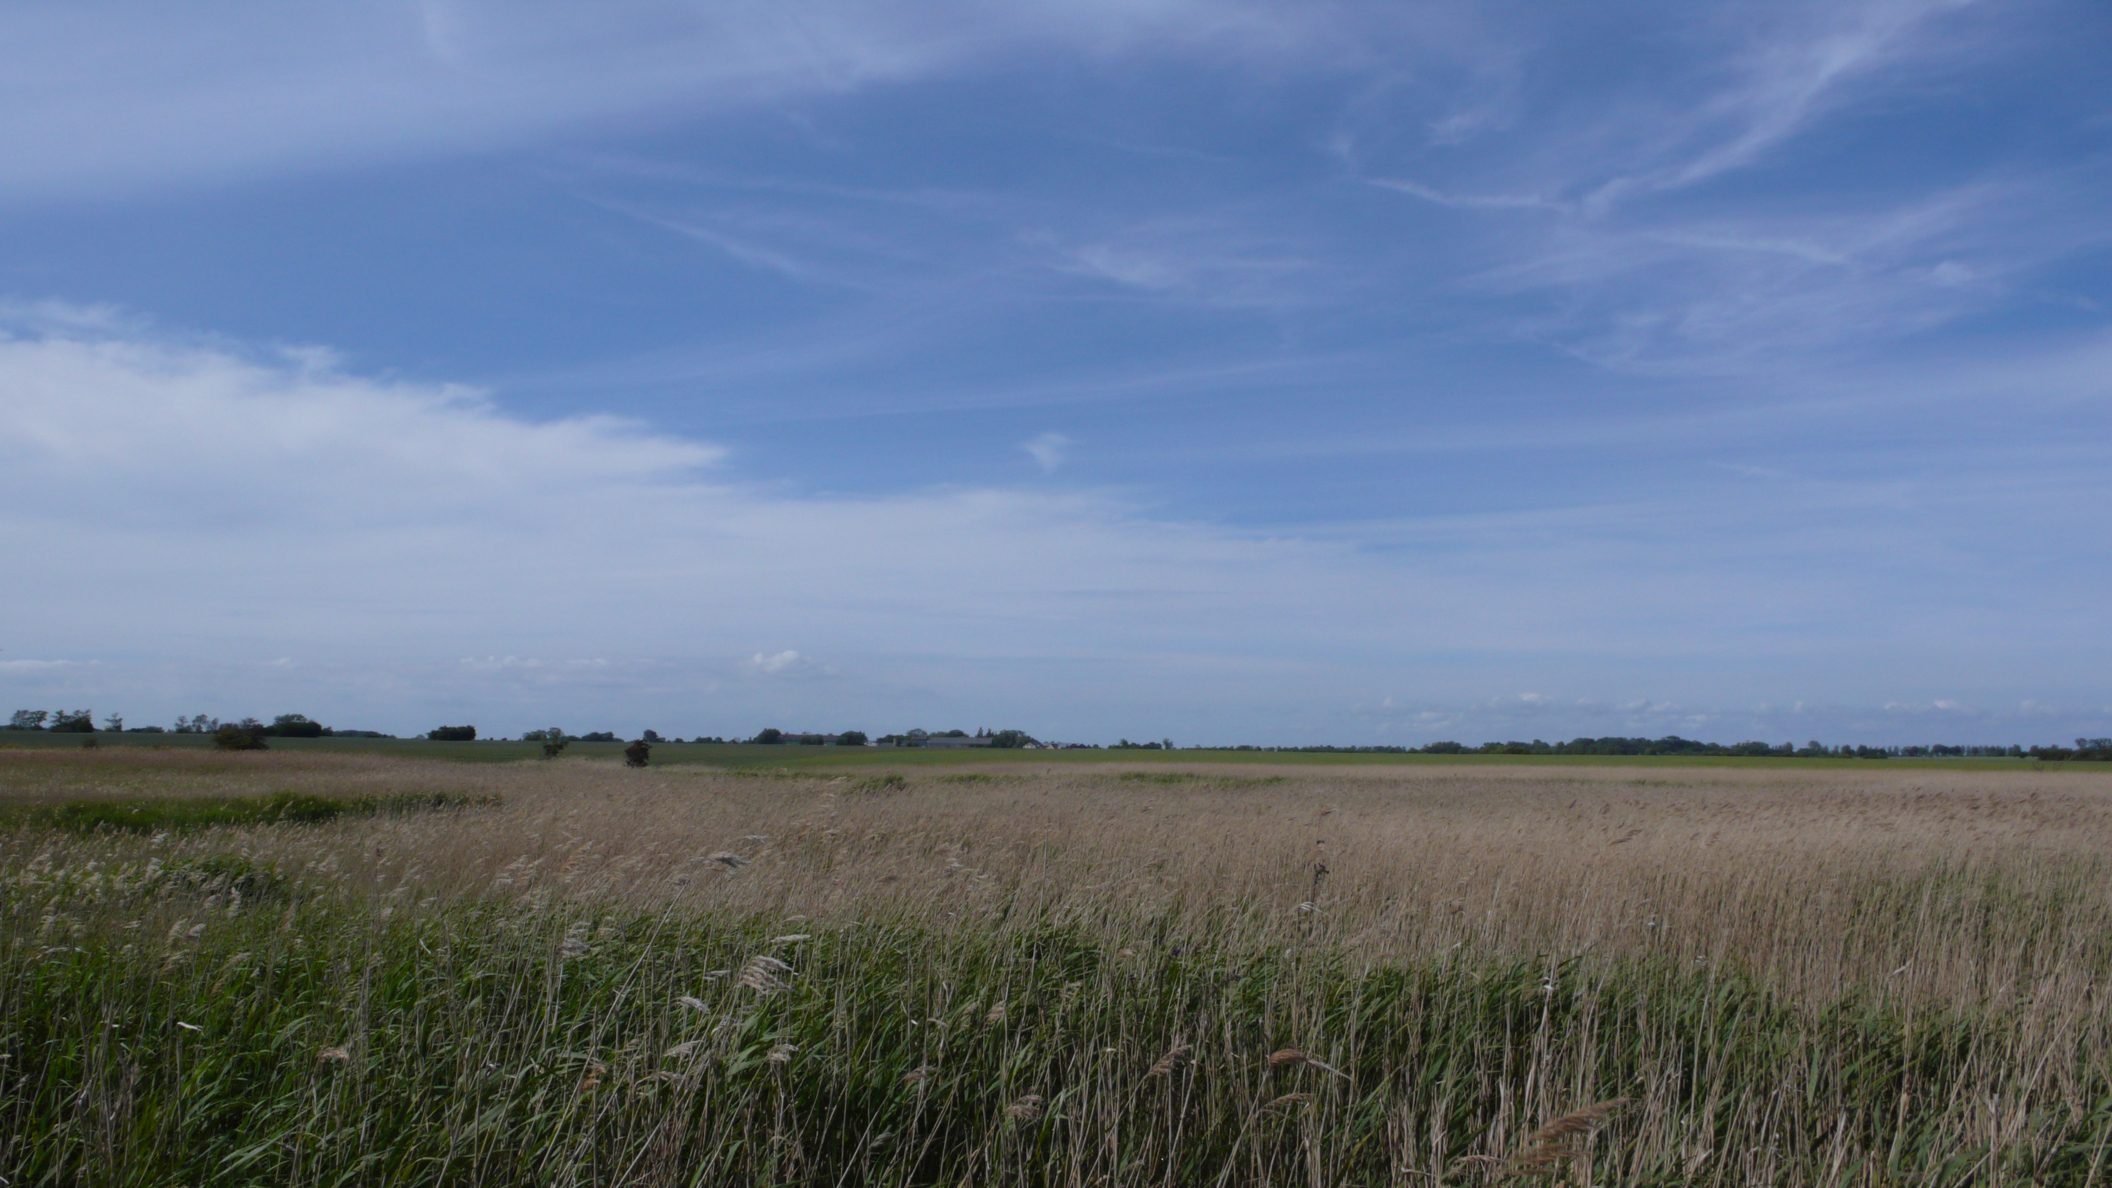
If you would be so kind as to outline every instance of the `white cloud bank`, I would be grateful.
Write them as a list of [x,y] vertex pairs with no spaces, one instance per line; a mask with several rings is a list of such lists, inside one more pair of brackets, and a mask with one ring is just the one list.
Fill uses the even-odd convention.
[[[56,307],[16,314],[0,348],[0,653],[23,658],[0,670],[0,689],[24,704],[78,702],[147,722],[182,712],[306,712],[347,724],[402,731],[469,714],[507,731],[554,720],[690,731],[1013,724],[1065,736],[1147,732],[1271,741],[1419,736],[1418,710],[1472,733],[1474,705],[1519,687],[1551,691],[1528,709],[1550,734],[1581,726],[1575,699],[1662,698],[1665,721],[1687,721],[1703,705],[2050,700],[2058,704],[2093,681],[2091,570],[2044,566],[2028,592],[1940,533],[1983,526],[1934,513],[1893,521],[1902,503],[1951,501],[2009,521],[1997,546],[2031,545],[2015,506],[2051,507],[2045,493],[1744,483],[1716,503],[1557,509],[1286,535],[1158,520],[1105,492],[944,488],[888,498],[805,497],[733,478],[725,450],[607,417],[530,423],[475,391],[355,376],[314,350],[261,353],[163,334],[110,315]],[[1383,721],[1349,712],[1391,696]],[[2065,491],[2071,511],[2104,493]]]

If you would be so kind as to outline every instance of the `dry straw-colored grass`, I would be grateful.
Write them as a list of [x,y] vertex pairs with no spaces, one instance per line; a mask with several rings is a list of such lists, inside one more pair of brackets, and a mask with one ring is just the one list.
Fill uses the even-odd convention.
[[828,922],[897,914],[936,924],[985,924],[1001,900],[1008,915],[1122,928],[1144,919],[1228,922],[1259,943],[1340,944],[1372,962],[1462,952],[1487,957],[1664,954],[1692,964],[1739,969],[1819,1002],[1851,994],[1956,1005],[2070,1001],[2088,991],[2112,927],[2112,781],[2080,773],[1974,769],[1881,770],[1532,768],[1293,769],[1274,768],[1196,767],[1194,782],[1136,784],[1117,765],[1006,771],[1013,780],[972,785],[914,772],[901,790],[856,791],[862,777],[768,777],[580,762],[476,766],[377,758],[105,752],[94,757],[31,751],[0,759],[0,802],[295,792],[344,796],[433,792],[503,796],[494,810],[345,821],[325,828],[147,839],[12,839],[6,861],[28,861],[21,847],[145,856],[229,847],[402,901],[528,896],[722,908]]

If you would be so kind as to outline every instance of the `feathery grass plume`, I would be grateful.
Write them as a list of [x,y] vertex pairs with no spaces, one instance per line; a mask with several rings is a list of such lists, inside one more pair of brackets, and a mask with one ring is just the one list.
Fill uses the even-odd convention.
[[699,1012],[708,1012],[710,1008],[703,1000],[691,995],[683,995],[676,998],[676,1003],[681,1006]]
[[1313,1099],[1311,1095],[1303,1092],[1294,1092],[1279,1096],[1264,1104],[1261,1108],[1264,1112],[1287,1110],[1302,1105],[1310,1104]]
[[1183,1042],[1171,1048],[1154,1063],[1145,1075],[1147,1079],[1168,1076],[1189,1060],[1192,1054],[1192,1046]]
[[343,1047],[322,1048],[318,1054],[318,1062],[335,1062],[342,1063],[349,1062],[351,1058],[348,1048]]
[[935,1066],[927,1064],[916,1067],[903,1075],[902,1082],[905,1086],[912,1086],[920,1084],[937,1071]]
[[710,855],[708,861],[720,863],[729,869],[736,869],[749,864],[749,860],[737,854],[727,851],[719,851]]
[[597,1061],[591,1061],[587,1072],[578,1085],[578,1092],[585,1093],[595,1090],[601,1083],[606,1070],[605,1066]]
[[771,1048],[766,1057],[766,1063],[775,1066],[783,1065],[789,1062],[798,1049],[797,1045],[786,1043],[778,1043]]
[[1285,1066],[1309,1066],[1348,1080],[1348,1074],[1328,1064],[1318,1060],[1301,1050],[1288,1048],[1273,1052],[1268,1059],[1268,1067],[1272,1069]]
[[759,955],[752,958],[743,968],[738,979],[738,984],[762,995],[773,994],[788,988],[789,984],[780,975],[790,973],[793,967],[779,959],[768,955]]
[[801,943],[812,939],[811,934],[795,933],[775,937],[769,942],[773,945],[788,945]]
[[1580,1157],[1585,1152],[1582,1143],[1571,1140],[1587,1139],[1608,1121],[1613,1113],[1629,1103],[1630,1099],[1621,1097],[1592,1104],[1558,1118],[1528,1136],[1524,1141],[1519,1152],[1506,1164],[1507,1174],[1537,1174],[1552,1170],[1559,1162]]
[[986,1023],[993,1024],[999,1024],[1005,1022],[1007,1017],[1007,1004],[1003,1001],[999,1001],[988,1010],[984,1017]]
[[1008,1120],[1020,1123],[1029,1123],[1039,1118],[1043,1107],[1043,1097],[1033,1094],[1023,1096],[1006,1107],[1004,1117]]
[[703,1045],[705,1041],[701,1039],[694,1039],[671,1046],[664,1051],[663,1056],[669,1058],[678,1058],[689,1055]]

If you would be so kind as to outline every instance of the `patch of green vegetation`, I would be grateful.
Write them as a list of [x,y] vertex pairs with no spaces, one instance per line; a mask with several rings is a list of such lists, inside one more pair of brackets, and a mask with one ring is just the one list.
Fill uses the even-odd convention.
[[1029,777],[1018,775],[999,775],[987,773],[958,773],[936,776],[936,782],[948,784],[975,785],[990,785],[1021,782]]
[[906,777],[899,773],[889,773],[859,780],[851,786],[853,791],[870,793],[879,792],[900,791],[906,789],[908,782]]
[[376,797],[338,798],[291,792],[281,792],[262,797],[76,801],[54,805],[20,806],[0,811],[0,825],[39,826],[87,832],[102,828],[140,832],[227,826],[326,822],[341,816],[373,816],[496,804],[497,796],[466,796],[444,793],[410,793]]
[[1373,966],[1337,948],[1257,949],[1226,927],[1128,945],[1081,927],[1027,919],[1011,929],[881,921],[787,938],[770,919],[567,906],[474,905],[391,915],[354,898],[295,898],[287,912],[191,913],[167,929],[84,924],[47,887],[13,879],[0,890],[0,1163],[17,1184],[862,1184],[1391,1184],[1406,1166],[1434,1185],[1481,1185],[1549,1116],[1615,1097],[1638,1098],[1572,1151],[1580,1183],[1732,1186],[1754,1182],[1746,1151],[1766,1151],[1769,1183],[1872,1183],[2086,1183],[2112,1117],[2112,1065],[2077,1058],[2056,1096],[1993,1132],[1973,1129],[1996,1094],[2022,1095],[2031,1062],[1987,1059],[2013,1039],[2004,1017],[1854,1003],[1805,1010],[1743,977],[1638,957],[1597,962],[1439,960]]
[[1123,772],[1116,775],[1117,781],[1168,787],[1198,787],[1235,788],[1273,785],[1285,782],[1284,776],[1239,777],[1184,771],[1168,772]]
[[824,780],[833,778],[832,773],[810,770],[802,770],[784,766],[741,766],[725,768],[723,774],[738,777],[789,780]]

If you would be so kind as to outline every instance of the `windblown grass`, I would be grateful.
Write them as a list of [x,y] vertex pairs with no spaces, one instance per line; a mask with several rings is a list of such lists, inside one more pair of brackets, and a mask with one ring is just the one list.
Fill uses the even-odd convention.
[[[2112,1059],[2102,987],[2112,970],[2111,799],[2075,778],[1780,780],[1735,771],[1663,787],[1514,771],[1388,779],[1297,774],[1281,785],[1132,783],[1104,770],[966,787],[913,776],[881,797],[838,783],[636,772],[562,761],[437,773],[427,764],[365,771],[375,796],[415,786],[505,799],[468,812],[248,823],[158,834],[10,826],[0,836],[0,1167],[14,1184],[1477,1184],[1544,1173],[1623,1185],[2105,1183],[2112,1130]],[[138,775],[77,761],[74,777],[37,773],[36,796],[138,798]],[[299,771],[271,757],[216,778],[231,792],[308,777],[343,795],[345,773]]]

